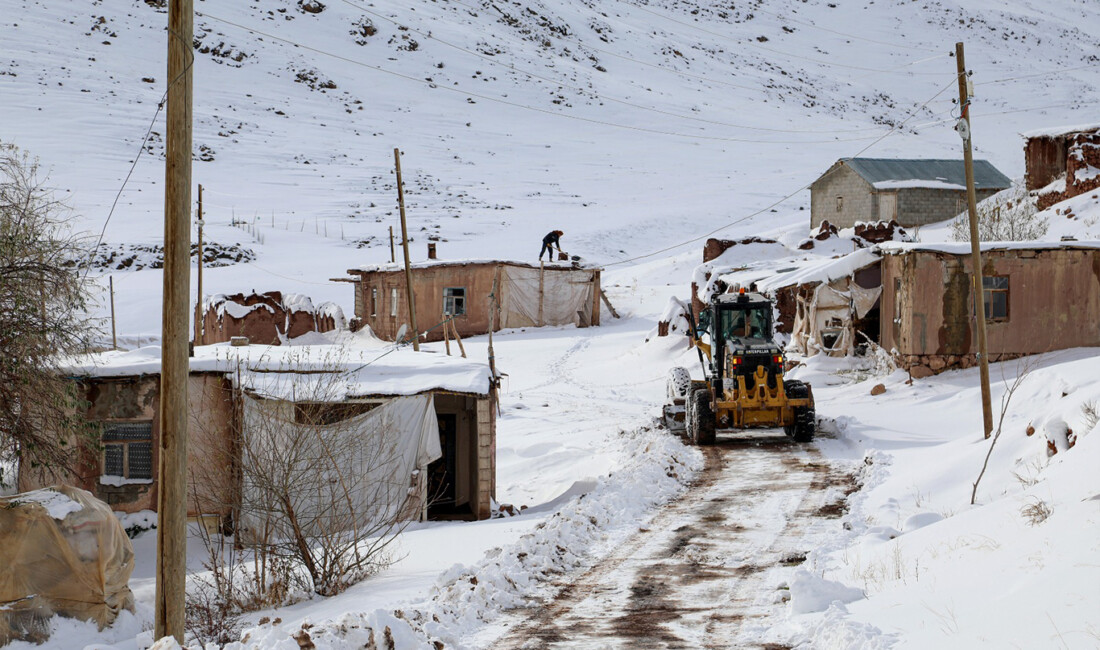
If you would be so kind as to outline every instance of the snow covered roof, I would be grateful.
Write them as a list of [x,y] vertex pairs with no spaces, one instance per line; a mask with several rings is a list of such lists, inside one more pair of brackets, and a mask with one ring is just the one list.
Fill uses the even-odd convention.
[[[483,395],[488,394],[491,375],[487,363],[428,351],[414,352],[411,348],[388,345],[373,347],[355,347],[340,345],[267,346],[263,345],[235,346],[216,344],[195,347],[195,356],[190,359],[190,372],[195,373],[223,373],[236,379],[239,369],[242,387],[265,396],[290,399],[295,395],[313,395],[311,389],[320,381],[339,388],[331,398],[335,401],[355,397],[412,395],[436,390]],[[76,378],[103,378],[161,374],[161,349],[158,345],[129,351],[112,351],[70,358],[62,370]],[[332,380],[333,375],[339,375],[339,380]]]
[[1080,132],[1084,132],[1100,130],[1100,123],[1091,123],[1072,126],[1067,126],[1051,127],[1024,132],[1020,135],[1026,139],[1039,138],[1054,138]]
[[[1021,241],[999,242],[981,242],[981,251],[1012,250],[1086,249],[1100,249],[1100,240],[1087,240],[1083,241]],[[911,251],[922,251],[939,252],[956,255],[971,254],[971,246],[969,242],[932,242],[928,243],[912,242],[885,242],[878,245],[877,249],[883,254],[900,254]]]
[[[899,159],[845,158],[841,160],[865,180],[878,189],[901,188],[966,189],[964,160],[926,159]],[[975,187],[979,189],[1003,189],[1011,186],[1011,180],[985,160],[975,160],[973,164]]]
[[861,269],[877,263],[881,257],[875,248],[857,250],[845,256],[817,261],[756,281],[757,289],[764,291],[770,291],[784,287],[817,282],[826,282],[849,276]]
[[[445,260],[436,259],[411,262],[410,267],[414,269],[455,266],[473,266],[502,264],[507,265],[538,269],[540,265],[527,262],[501,259],[479,259]],[[372,272],[399,272],[404,270],[403,263],[395,262],[361,266],[347,270],[349,274]],[[544,268],[556,270],[571,270],[576,268],[571,262],[547,262]],[[581,268],[589,270],[599,268],[594,265],[581,264]]]

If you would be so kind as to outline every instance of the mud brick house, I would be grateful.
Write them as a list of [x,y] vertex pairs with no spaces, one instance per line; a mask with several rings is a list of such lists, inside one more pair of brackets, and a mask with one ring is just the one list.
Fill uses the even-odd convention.
[[[406,350],[350,349],[324,345],[232,347],[224,344],[199,347],[189,363],[188,516],[248,519],[248,491],[241,478],[242,443],[261,438],[282,444],[288,426],[305,425],[325,440],[348,435],[361,447],[375,445],[377,431],[385,429],[393,467],[371,469],[401,481],[392,506],[411,518],[425,514],[429,518],[485,519],[491,516],[491,501],[495,496],[495,396],[488,364],[436,354]],[[77,381],[87,403],[86,418],[102,427],[101,451],[87,451],[77,475],[58,475],[22,468],[19,477],[20,492],[61,482],[88,490],[120,512],[157,509],[160,435],[159,347],[126,352],[106,352],[80,358],[65,370]],[[280,425],[262,426],[261,416]]]
[[1042,210],[1062,201],[1089,191],[1100,189],[1100,123],[1096,124],[1038,130],[1025,133],[1025,177],[1027,190],[1037,193],[1037,208]]
[[[895,221],[903,227],[913,227],[951,219],[967,209],[964,164],[962,160],[845,158],[836,162],[811,185],[811,229],[817,229],[825,221],[838,228],[854,227],[858,222]],[[975,160],[974,167],[976,198],[980,201],[1011,186],[1011,181],[986,160]]]
[[334,303],[327,302],[315,307],[310,297],[299,294],[283,294],[277,291],[261,293],[216,294],[207,298],[203,301],[201,327],[195,345],[205,345],[229,341],[234,337],[247,337],[251,343],[269,345],[280,345],[283,341],[295,338],[309,332],[324,332],[345,328],[345,317],[340,307]]
[[[982,254],[984,294],[990,362],[1074,347],[1100,346],[1100,242],[1049,243],[1023,242],[983,244]],[[893,351],[900,364],[918,378],[947,369],[976,365],[977,344],[972,299],[972,269],[969,244],[916,244],[886,243],[878,246],[882,255],[881,346]]]
[[[410,266],[418,327],[428,342],[444,339],[443,328],[436,326],[453,315],[457,332],[462,336],[483,334],[510,328],[574,325],[578,327],[598,326],[600,322],[600,269],[566,264],[548,264],[541,266],[509,261],[441,261],[430,260]],[[351,327],[369,326],[375,335],[386,340],[395,340],[401,327],[410,323],[403,266],[398,263],[347,270],[352,277],[337,280],[355,284],[355,319]]]

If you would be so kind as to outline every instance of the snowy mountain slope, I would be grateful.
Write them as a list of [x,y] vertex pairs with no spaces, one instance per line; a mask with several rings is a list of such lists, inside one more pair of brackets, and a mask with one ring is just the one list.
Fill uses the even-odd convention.
[[[960,157],[959,138],[952,132],[955,62],[947,55],[962,39],[975,82],[975,151],[1012,177],[1022,174],[1021,130],[1087,121],[1100,93],[1099,12],[1093,0],[940,2],[782,0],[768,3],[419,1],[387,5],[329,0],[318,14],[291,0],[260,3],[197,2],[195,78],[195,182],[205,185],[206,238],[254,251],[255,261],[204,271],[207,294],[276,289],[338,302],[351,314],[351,289],[328,281],[348,268],[388,260],[388,229],[397,226],[392,151],[402,148],[414,259],[423,259],[426,240],[438,237],[441,257],[534,257],[542,233],[561,227],[566,250],[607,266],[603,284],[624,318],[597,329],[508,332],[496,341],[500,368],[509,373],[498,428],[498,499],[532,508],[523,517],[474,525],[430,524],[411,532],[395,569],[338,598],[305,602],[278,612],[286,623],[262,630],[267,645],[284,644],[304,620],[339,629],[345,612],[367,619],[460,585],[464,570],[489,566],[500,551],[552,546],[561,527],[579,523],[584,534],[621,536],[657,502],[638,495],[648,475],[685,450],[646,429],[663,397],[667,367],[697,363],[681,344],[665,338],[643,346],[671,294],[685,296],[700,245],[672,246],[735,222],[721,236],[767,235],[794,244],[806,234],[809,198],[801,189],[841,156],[867,156]],[[38,155],[91,231],[99,232],[154,115],[151,138],[105,230],[111,245],[154,244],[161,237],[164,63],[166,17],[157,0],[104,2],[0,0],[0,138]],[[898,467],[908,446],[940,444],[929,432],[943,433],[898,377],[889,380],[890,392],[913,406],[890,410],[864,397],[868,388],[823,369],[814,379],[823,417],[858,417],[830,452],[860,458],[865,447],[889,449]],[[114,271],[121,333],[133,339],[159,337],[160,271]],[[813,644],[835,630],[877,624],[901,633],[935,623],[871,600],[817,621],[794,621],[783,640]],[[148,536],[139,540],[138,615],[105,633],[66,620],[52,647],[69,648],[100,641],[134,649],[133,635],[151,620],[152,558]],[[461,638],[495,614],[492,592],[456,607],[438,601],[459,620],[447,632]],[[956,487],[966,487],[976,444],[963,453],[958,478],[934,485],[942,509],[960,509]],[[944,396],[975,379],[959,373],[911,387]],[[910,473],[867,497],[867,511],[906,491]],[[585,509],[618,508],[626,499],[626,514],[587,530]],[[920,604],[904,584],[884,580],[879,593],[911,607]],[[977,423],[972,403],[959,400],[936,416]],[[853,570],[823,552],[820,561],[834,579],[853,582]],[[1073,205],[1091,234],[1096,223],[1087,196]],[[1050,500],[1059,513],[1082,510],[1061,494]],[[1051,234],[1082,233],[1065,215]],[[989,486],[1005,490],[1012,456]],[[466,341],[472,357],[485,358],[484,340]],[[998,618],[1006,636],[1027,623]],[[896,515],[920,514],[918,504],[904,502]],[[850,537],[830,549],[842,557]],[[956,520],[940,542],[963,529]],[[614,263],[670,247],[657,256]],[[1009,452],[1033,452],[1014,442]]]
[[[729,8],[701,3],[589,3],[419,2],[392,8],[335,0],[313,14],[291,0],[246,4],[197,3],[195,79],[195,182],[204,184],[208,239],[228,245],[239,241],[260,255],[253,268],[210,273],[210,292],[268,287],[285,276],[302,281],[296,290],[349,304],[347,292],[324,282],[350,266],[388,258],[388,228],[395,222],[392,148],[402,148],[415,257],[424,256],[424,239],[437,237],[444,257],[463,257],[489,248],[501,256],[526,256],[550,227],[564,229],[569,252],[606,264],[696,236],[754,212],[807,184],[838,157],[856,154],[904,120],[904,127],[869,150],[875,155],[958,156],[959,142],[950,128],[955,64],[948,55],[957,40],[966,41],[978,94],[974,111],[976,151],[1013,176],[1021,173],[1019,130],[1068,121],[1100,93],[1093,33],[1100,19],[1089,3],[886,3],[844,6],[821,2],[761,2]],[[106,242],[150,243],[161,236],[163,128],[165,9],[155,2],[92,3],[6,0],[0,86],[5,112],[0,138],[40,155],[91,231],[100,229],[154,114],[151,138],[106,229]],[[734,235],[805,220],[805,191],[771,213],[748,219],[724,234]],[[327,252],[311,259],[285,252],[309,239]],[[232,220],[259,220],[259,234],[251,237],[225,226]],[[160,284],[152,272],[147,280],[129,279],[142,294]],[[140,315],[130,330],[156,332],[156,322]],[[272,229],[298,233],[278,243]]]

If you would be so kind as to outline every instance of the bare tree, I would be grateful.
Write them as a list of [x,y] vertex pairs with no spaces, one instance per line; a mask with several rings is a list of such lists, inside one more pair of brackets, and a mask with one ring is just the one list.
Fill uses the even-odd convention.
[[982,468],[973,485],[970,505],[975,505],[978,487],[988,468],[990,459],[996,444],[1003,430],[1004,420],[1013,397],[1017,390],[1038,364],[1040,360],[1039,356],[1023,357],[1017,368],[1015,380],[1009,386],[1007,378],[1003,378],[1006,390],[1001,399],[1000,410],[996,427],[983,462]]
[[[979,241],[1027,241],[1039,239],[1047,232],[1049,225],[1047,220],[1039,216],[1035,199],[1030,195],[1022,181],[1014,181],[1012,187],[984,200],[977,205]],[[965,211],[951,223],[952,238],[956,241],[970,242],[968,211]]]
[[97,322],[86,313],[89,297],[87,286],[71,266],[87,252],[87,238],[72,233],[72,213],[44,183],[37,162],[11,145],[0,144],[0,464],[18,458],[25,466],[72,469],[77,459],[76,450],[83,444],[94,444],[97,432],[80,418],[78,386],[57,370],[61,354],[85,351],[98,332]]

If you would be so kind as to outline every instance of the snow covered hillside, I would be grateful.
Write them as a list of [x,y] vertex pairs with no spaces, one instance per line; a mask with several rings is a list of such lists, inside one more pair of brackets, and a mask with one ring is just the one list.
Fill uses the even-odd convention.
[[[414,262],[435,241],[442,259],[535,259],[542,234],[561,228],[563,249],[605,269],[602,285],[623,318],[605,316],[599,329],[549,328],[505,332],[493,340],[505,380],[497,443],[498,502],[530,506],[521,516],[475,523],[433,522],[413,525],[402,537],[394,567],[334,598],[310,600],[246,617],[243,647],[300,647],[291,635],[310,625],[317,647],[362,647],[370,631],[390,628],[399,647],[423,647],[433,639],[455,647],[483,647],[507,631],[508,609],[552,596],[551,583],[591,564],[652,521],[660,506],[680,496],[703,465],[701,454],[655,426],[669,366],[699,366],[682,337],[653,338],[671,295],[685,300],[705,237],[766,237],[780,242],[731,263],[760,278],[812,256],[824,259],[846,250],[797,251],[809,225],[809,184],[841,157],[961,158],[954,43],[963,41],[976,92],[972,112],[975,154],[1015,179],[1023,175],[1022,131],[1095,121],[1100,97],[1100,9],[1095,0],[756,0],[741,3],[692,0],[410,0],[396,4],[351,0],[272,0],[229,3],[198,0],[195,7],[194,182],[204,185],[205,239],[226,253],[226,264],[204,270],[205,294],[279,290],[354,309],[346,269],[390,261],[390,228],[398,229],[393,150],[401,149]],[[1100,438],[1088,410],[1100,397],[1095,348],[1046,355],[1033,367],[1014,362],[994,366],[994,403],[1026,371],[1005,415],[1005,431],[972,507],[969,491],[985,456],[975,370],[955,371],[909,384],[904,374],[818,358],[795,372],[812,383],[825,432],[814,445],[829,462],[862,481],[842,516],[812,527],[797,539],[806,562],[767,573],[763,623],[742,632],[745,645],[810,648],[951,647],[1097,647],[1100,600],[1100,488],[1094,475]],[[158,342],[162,280],[154,248],[162,238],[166,16],[165,0],[0,0],[0,140],[37,155],[84,228],[110,251],[139,260],[126,268],[104,263],[91,270],[107,316],[107,277],[114,277],[119,338],[127,347]],[[149,532],[135,540],[137,610],[102,632],[87,624],[57,619],[49,648],[145,648],[151,640],[155,539]],[[1100,237],[1100,201],[1092,192],[1050,209],[1048,239]],[[1046,435],[1061,442],[1059,420],[1077,432],[1077,446],[1047,457]],[[472,359],[486,358],[486,340],[479,336],[465,342]],[[949,239],[947,225],[921,229],[925,241]],[[202,553],[195,543],[190,569],[202,572]]]
[[[210,294],[272,287],[350,304],[345,288],[325,281],[351,266],[388,259],[388,231],[396,216],[392,149],[401,147],[415,257],[424,258],[427,240],[438,240],[443,258],[483,255],[532,259],[542,233],[563,228],[567,250],[600,264],[626,259],[739,222],[722,234],[734,236],[804,222],[809,195],[798,191],[842,156],[952,157],[960,154],[954,123],[955,42],[964,40],[978,98],[973,111],[976,157],[987,158],[1012,177],[1023,173],[1019,132],[1042,125],[1072,123],[1097,97],[1096,7],[1092,2],[885,2],[862,4],[787,1],[730,5],[688,2],[415,2],[386,7],[346,0],[312,3],[275,0],[250,4],[196,3],[194,182],[205,185],[206,238],[227,247],[238,242],[257,256],[253,263],[212,270],[204,278]],[[4,108],[0,138],[39,156],[88,228],[113,246],[151,244],[161,237],[164,113],[157,108],[165,89],[166,14],[163,0],[95,3],[4,0],[0,87]],[[120,326],[127,333],[156,333],[159,313],[144,304],[160,282],[155,271],[118,277]],[[137,154],[144,149],[113,213],[112,206]],[[247,232],[228,224],[252,223]]]

